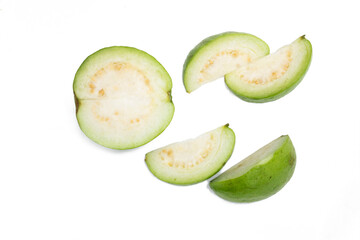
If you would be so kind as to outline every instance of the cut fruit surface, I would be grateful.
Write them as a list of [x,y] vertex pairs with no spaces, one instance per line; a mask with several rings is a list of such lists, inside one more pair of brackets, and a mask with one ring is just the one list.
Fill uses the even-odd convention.
[[172,82],[170,76],[157,60],[143,51],[129,47],[116,47],[103,48],[89,56],[82,64],[76,73],[73,86],[76,104],[76,114],[79,125],[83,132],[92,140],[106,147],[117,149],[128,149],[140,146],[150,141],[160,134],[168,125],[173,117],[174,107],[171,97]]
[[235,133],[226,125],[201,135],[196,138],[181,142],[175,143],[153,151],[146,154],[145,161],[150,171],[159,179],[166,182],[179,185],[188,185],[197,183],[208,179],[221,169],[230,157],[233,151],[235,142]]
[[260,59],[240,68],[229,74],[225,75],[225,82],[231,91],[244,100],[251,102],[264,102],[273,101],[282,97],[291,91],[300,83],[307,71],[310,65],[312,54],[312,47],[310,42],[303,36],[289,45],[283,47],[276,52]]
[[206,38],[190,51],[184,64],[183,71],[183,82],[187,92],[192,92],[204,84],[213,81],[238,68],[268,54],[269,54],[269,47],[265,42],[253,35],[244,33],[232,32],[226,32]]
[[279,138],[266,145],[257,151],[212,180],[209,184],[210,188],[220,197],[229,201],[236,202],[249,202],[258,201],[270,197],[284,187],[285,185],[291,178],[295,169],[296,161],[296,155],[294,147],[288,135]]

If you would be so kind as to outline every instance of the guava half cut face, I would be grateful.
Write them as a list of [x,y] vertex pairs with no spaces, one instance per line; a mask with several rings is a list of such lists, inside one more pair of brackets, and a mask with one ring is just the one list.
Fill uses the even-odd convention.
[[195,90],[204,84],[211,82],[231,72],[240,67],[268,54],[269,54],[269,48],[267,44],[259,38],[251,34],[234,32],[226,32],[206,38],[191,50],[186,59],[183,68],[183,82],[187,92],[189,93]]
[[197,183],[208,179],[221,169],[230,157],[233,151],[235,143],[235,133],[226,125],[201,135],[196,138],[172,144],[153,151],[146,154],[145,161],[150,171],[159,179],[172,184],[181,185],[188,185]]
[[97,143],[109,148],[118,149],[128,149],[138,147],[150,141],[160,134],[169,124],[174,114],[174,107],[171,97],[172,82],[170,76],[159,62],[149,54],[134,48],[116,46],[102,49],[89,56],[79,67],[74,80],[73,87],[77,109],[76,114],[80,128],[88,137]]
[[240,162],[221,174],[210,182],[209,186],[215,194],[226,200],[233,202],[252,202],[261,200],[272,196],[285,186],[292,176],[294,172],[296,163],[296,155],[294,147],[288,135],[285,135],[278,138],[260,149]]
[[300,83],[307,71],[311,63],[312,51],[311,43],[303,36],[292,43],[283,47],[276,52],[259,59],[230,73],[225,76],[225,81],[229,89],[236,95],[245,101],[254,102],[267,102],[276,100],[290,92]]

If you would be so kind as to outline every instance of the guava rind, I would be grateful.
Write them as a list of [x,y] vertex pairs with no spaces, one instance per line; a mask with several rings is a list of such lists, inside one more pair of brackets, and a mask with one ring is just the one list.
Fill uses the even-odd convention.
[[296,152],[291,140],[288,136],[283,136],[287,138],[282,145],[273,154],[271,158],[264,164],[258,164],[245,173],[243,175],[222,181],[217,180],[221,175],[214,179],[209,184],[209,186],[215,194],[224,199],[233,202],[252,202],[265,199],[273,195],[282,189],[291,178],[294,172],[296,164]]
[[288,81],[292,83],[286,88],[281,90],[281,91],[270,94],[268,96],[264,97],[257,97],[246,95],[230,85],[228,82],[229,77],[231,73],[225,75],[225,82],[229,90],[241,99],[248,102],[259,103],[264,103],[274,101],[279,99],[283,97],[295,89],[303,79],[307,72],[311,64],[312,56],[312,47],[311,42],[307,39],[305,38],[305,34],[298,39],[298,41],[302,41],[306,48],[307,52],[306,56],[300,65],[300,67],[297,72],[297,74],[293,76],[292,81]]
[[263,54],[264,55],[268,55],[270,51],[269,46],[261,39],[253,35],[246,33],[237,32],[231,31],[227,31],[229,32],[225,32],[208,37],[204,39],[193,48],[189,53],[183,65],[183,83],[185,88],[188,93],[190,93],[197,89],[190,89],[188,82],[189,82],[189,78],[187,75],[187,71],[193,62],[196,61],[196,57],[197,55],[202,53],[202,51],[206,51],[206,47],[211,45],[212,44],[216,44],[216,41],[227,38],[228,37],[238,37],[252,39],[250,40],[256,41],[259,46],[259,48],[262,48]]
[[146,154],[145,157],[145,162],[148,168],[153,175],[159,179],[165,182],[176,185],[191,185],[202,182],[211,177],[221,170],[222,168],[230,158],[233,152],[235,144],[235,134],[228,124],[227,124],[222,127],[224,136],[223,137],[222,142],[216,155],[217,159],[216,161],[216,165],[210,168],[204,173],[200,175],[194,175],[190,178],[186,177],[187,178],[176,178],[163,175],[159,174],[155,166],[156,165],[151,162],[155,161],[159,161],[153,153],[153,152],[157,151],[166,147],[160,148]]

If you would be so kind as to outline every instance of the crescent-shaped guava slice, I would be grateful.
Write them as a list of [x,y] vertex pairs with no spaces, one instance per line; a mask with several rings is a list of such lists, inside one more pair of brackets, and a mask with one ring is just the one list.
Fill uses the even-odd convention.
[[138,147],[147,143],[156,137],[169,125],[174,113],[174,107],[171,97],[172,80],[166,70],[155,58],[141,50],[129,47],[114,46],[102,49],[89,56],[80,66],[75,76],[73,87],[75,96],[77,120],[82,131],[91,139],[97,143],[109,148],[118,149],[128,149]]
[[204,84],[211,82],[231,72],[240,67],[268,54],[269,54],[269,47],[263,40],[251,34],[235,32],[226,32],[206,38],[191,50],[186,59],[183,68],[183,82],[187,92],[189,93],[195,90]]
[[181,185],[188,185],[197,183],[208,179],[220,170],[231,156],[235,145],[235,135],[231,128],[226,125],[203,134],[193,139],[187,140],[182,142],[174,143],[156,150],[150,152],[146,154],[145,161],[150,171],[159,179],[172,184]]
[[230,73],[225,76],[225,81],[229,89],[240,98],[249,102],[267,102],[276,100],[284,96],[290,92],[300,83],[307,71],[310,65],[312,56],[312,45],[303,35],[292,43],[281,48],[276,52],[259,59]]
[[261,200],[272,196],[285,186],[292,176],[294,172],[296,163],[296,155],[294,147],[288,135],[280,137],[268,144],[218,176],[208,184],[215,194],[226,200],[234,202],[252,202]]

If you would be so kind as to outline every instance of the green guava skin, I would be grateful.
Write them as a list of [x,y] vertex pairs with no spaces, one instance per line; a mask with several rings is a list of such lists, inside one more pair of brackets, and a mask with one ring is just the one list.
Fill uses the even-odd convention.
[[264,48],[265,46],[266,50],[266,55],[269,54],[270,50],[269,46],[261,39],[253,35],[247,33],[243,33],[231,31],[227,31],[229,32],[225,32],[208,37],[203,40],[192,49],[189,53],[183,65],[183,84],[185,88],[187,93],[188,93],[192,92],[188,89],[187,84],[187,80],[186,71],[189,66],[194,59],[194,55],[195,56],[208,45],[221,38],[231,36],[242,36],[246,37],[253,38],[261,42]]
[[302,63],[301,62],[300,67],[298,72],[291,80],[292,84],[278,92],[272,94],[266,97],[259,98],[243,95],[244,94],[238,92],[235,88],[230,88],[228,84],[227,83],[227,75],[225,75],[225,82],[229,90],[236,95],[236,96],[245,101],[255,103],[264,103],[274,101],[279,99],[283,97],[295,89],[303,79],[307,72],[310,66],[312,58],[312,46],[310,42],[310,41],[305,38],[305,34],[298,39],[303,42],[306,47],[307,51],[307,53],[306,57]]
[[223,181],[217,181],[217,178],[213,179],[209,184],[214,193],[220,197],[231,202],[246,203],[262,200],[267,198],[273,195],[283,188],[291,178],[294,172],[296,164],[296,155],[295,150],[290,138],[287,135],[287,138],[281,147],[275,151],[271,159],[263,165],[257,165],[241,176]]

